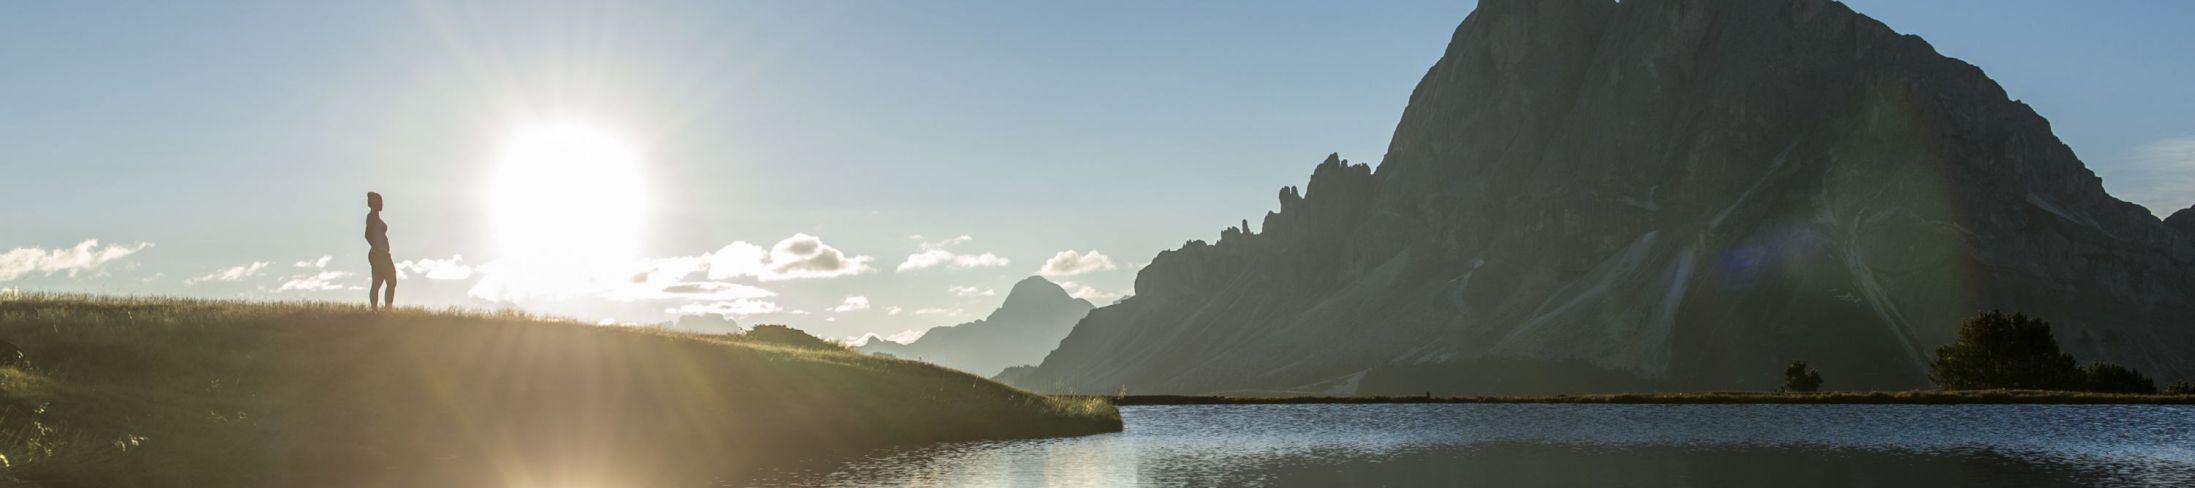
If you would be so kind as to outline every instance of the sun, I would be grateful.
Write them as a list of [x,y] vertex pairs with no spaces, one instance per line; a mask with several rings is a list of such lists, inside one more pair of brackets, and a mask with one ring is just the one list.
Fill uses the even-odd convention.
[[612,133],[581,122],[554,122],[521,126],[513,131],[502,147],[488,193],[494,239],[502,259],[533,267],[552,267],[580,271],[636,258],[640,249],[648,197],[643,181],[641,155],[633,145]]

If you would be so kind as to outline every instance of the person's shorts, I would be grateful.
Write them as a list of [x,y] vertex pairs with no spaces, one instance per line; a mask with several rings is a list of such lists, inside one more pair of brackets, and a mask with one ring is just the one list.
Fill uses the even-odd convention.
[[371,270],[371,276],[373,280],[394,282],[397,278],[397,271],[391,254],[384,252],[369,252],[369,259]]

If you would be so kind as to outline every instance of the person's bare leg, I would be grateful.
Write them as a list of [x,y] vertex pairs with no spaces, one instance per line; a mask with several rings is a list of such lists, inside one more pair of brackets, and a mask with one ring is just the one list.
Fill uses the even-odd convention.
[[386,280],[385,294],[382,302],[386,308],[393,308],[395,291],[397,286],[397,280],[393,278]]
[[379,309],[379,299],[381,292],[381,288],[383,285],[383,280],[376,278],[371,281],[368,295],[369,301],[369,310],[375,310]]

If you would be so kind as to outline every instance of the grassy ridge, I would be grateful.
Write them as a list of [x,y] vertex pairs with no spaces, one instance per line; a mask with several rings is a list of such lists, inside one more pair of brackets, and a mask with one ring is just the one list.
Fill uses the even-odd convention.
[[1635,393],[1535,396],[1485,396],[1463,397],[1401,396],[1305,396],[1245,397],[1173,395],[1149,395],[1118,397],[1081,397],[1108,400],[1117,405],[1337,404],[1430,403],[1543,403],[1566,404],[2195,404],[2195,395],[2146,395],[2034,390],[1913,390],[1909,391],[1825,392],[1807,393],[1735,392]]
[[846,352],[781,346],[730,336],[704,336],[546,320],[522,315],[408,310],[376,314],[351,305],[25,295],[0,299],[0,337],[23,348],[30,366],[0,369],[0,448],[7,480],[59,486],[350,486],[654,486],[707,484],[798,459],[822,459],[884,446],[941,441],[1087,434],[1120,430],[1118,412],[1104,401],[1044,397],[936,366]]

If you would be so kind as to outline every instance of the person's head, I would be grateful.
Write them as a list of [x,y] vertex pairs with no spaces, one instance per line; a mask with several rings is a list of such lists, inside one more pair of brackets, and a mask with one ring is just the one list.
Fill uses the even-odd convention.
[[372,211],[379,211],[383,209],[383,198],[378,192],[367,192],[367,204]]

